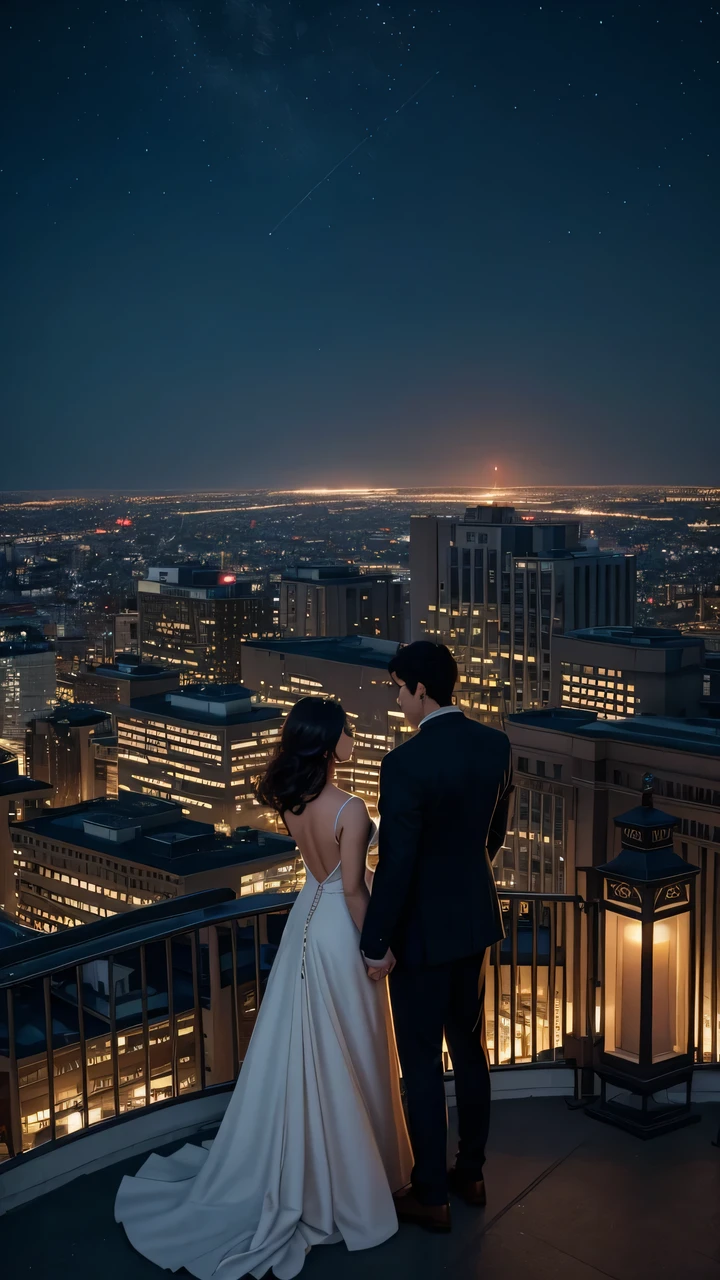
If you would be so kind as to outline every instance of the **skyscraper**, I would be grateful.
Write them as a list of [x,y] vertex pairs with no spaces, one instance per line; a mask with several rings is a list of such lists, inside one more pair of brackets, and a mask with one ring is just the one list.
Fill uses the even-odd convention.
[[459,703],[476,717],[492,723],[508,712],[550,704],[553,637],[581,627],[633,625],[635,608],[635,556],[584,550],[580,542],[578,524],[540,522],[518,516],[513,508],[481,507],[467,509],[462,521],[428,515],[411,518],[412,639],[429,638],[450,645],[458,661],[460,684]]
[[56,696],[56,667],[54,645],[46,639],[38,628],[21,621],[7,619],[0,622],[0,738],[24,761],[26,728],[33,717],[45,715],[54,704]]
[[238,581],[235,574],[194,565],[151,567],[147,579],[138,583],[140,650],[142,661],[170,668],[179,676],[181,683],[200,680],[234,683],[241,679],[241,647],[243,639],[274,635],[272,599],[264,582],[255,579]]
[[354,566],[306,565],[284,572],[280,585],[280,625],[282,634],[293,638],[361,635],[400,642],[404,640],[404,583],[389,573],[359,573]]

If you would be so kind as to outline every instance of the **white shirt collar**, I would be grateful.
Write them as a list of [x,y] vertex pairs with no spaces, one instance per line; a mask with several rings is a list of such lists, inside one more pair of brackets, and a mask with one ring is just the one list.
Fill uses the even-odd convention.
[[447,706],[441,707],[425,716],[421,721],[419,727],[421,727],[434,718],[450,713],[457,713],[464,714],[462,708],[454,705]]

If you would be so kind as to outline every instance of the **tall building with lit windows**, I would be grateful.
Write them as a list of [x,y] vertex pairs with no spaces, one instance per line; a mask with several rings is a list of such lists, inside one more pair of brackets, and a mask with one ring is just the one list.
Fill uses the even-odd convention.
[[116,800],[100,799],[73,806],[42,810],[28,819],[10,823],[16,891],[13,913],[21,924],[51,932],[132,910],[137,907],[214,888],[230,888],[238,897],[264,891],[289,892],[302,883],[303,868],[293,839],[240,826],[229,836],[217,834],[211,823],[186,818],[179,803],[126,793]]
[[8,749],[14,751],[24,761],[26,729],[33,717],[47,714],[55,704],[57,679],[54,644],[44,638],[40,630],[24,622],[6,619],[0,622],[0,738]]
[[138,583],[139,641],[141,661],[168,668],[176,673],[181,683],[202,680],[232,683],[241,680],[241,647],[244,639],[275,635],[272,598],[264,581],[254,579],[238,580],[235,574],[194,565],[149,568],[147,579]]
[[275,818],[256,801],[253,780],[264,771],[281,733],[285,709],[259,701],[252,691],[240,685],[199,684],[183,686],[171,693],[136,700],[132,706],[117,710],[118,750],[118,797],[132,791],[180,803],[185,815],[213,824],[216,829],[229,832],[239,825],[276,826]]
[[633,625],[635,612],[636,576],[634,555],[584,550],[577,523],[542,522],[518,515],[512,507],[467,508],[463,520],[432,516],[412,516],[410,546],[412,639],[428,638],[447,644],[457,657],[461,686],[458,701],[472,715],[491,724],[510,712],[550,705],[552,657],[556,637],[583,627]]
[[656,805],[676,815],[680,822],[674,836],[674,849],[687,863],[700,869],[695,919],[697,955],[698,1048],[700,1062],[716,1058],[717,1034],[718,921],[720,901],[720,721],[706,718],[636,714],[618,720],[600,719],[596,710],[565,706],[519,713],[508,718],[506,728],[512,746],[515,788],[514,817],[502,852],[496,861],[496,873],[504,887],[541,892],[577,892],[576,870],[609,862],[618,852],[620,834],[614,820],[635,805],[646,774],[652,774]]
[[389,573],[359,573],[354,566],[304,565],[284,572],[280,584],[280,632],[292,638],[355,635],[373,637],[400,642],[404,641],[404,583]]
[[550,705],[595,710],[599,719],[615,720],[638,715],[685,717],[702,714],[704,663],[704,645],[701,637],[684,635],[676,628],[617,627],[597,627],[577,631],[554,639]]
[[385,754],[401,742],[409,730],[397,705],[397,691],[387,670],[388,663],[398,648],[394,642],[351,636],[319,639],[306,638],[248,642],[244,647],[243,661],[247,675],[263,699],[288,709],[304,696],[334,697],[341,702],[353,727],[355,739],[353,758],[348,764],[337,768],[337,784],[363,797],[372,813],[377,814],[380,765]]

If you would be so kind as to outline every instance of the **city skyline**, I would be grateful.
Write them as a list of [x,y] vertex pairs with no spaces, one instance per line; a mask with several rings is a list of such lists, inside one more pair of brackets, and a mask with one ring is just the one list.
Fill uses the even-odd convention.
[[491,485],[497,466],[504,484],[698,483],[720,463],[716,418],[718,142],[717,13],[701,5],[543,3],[422,5],[405,12],[388,3],[262,5],[228,0],[205,6],[177,0],[155,7],[133,0],[103,10],[85,0],[8,0],[2,77],[7,139],[0,181],[3,235],[9,258],[2,337],[9,371],[3,385],[4,485],[18,487],[276,488],[453,484]]

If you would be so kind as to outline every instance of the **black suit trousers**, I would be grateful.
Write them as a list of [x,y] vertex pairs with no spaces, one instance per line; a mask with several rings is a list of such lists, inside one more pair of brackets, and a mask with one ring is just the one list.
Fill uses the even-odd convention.
[[484,953],[435,965],[409,965],[398,962],[389,979],[395,1031],[406,1096],[409,1132],[414,1154],[412,1184],[418,1198],[428,1204],[446,1203],[448,1196],[447,1167],[447,1116],[442,1055],[444,1033],[454,1068],[459,1140],[456,1167],[476,1181],[482,1177],[490,1114],[490,1078],[484,1031]]

